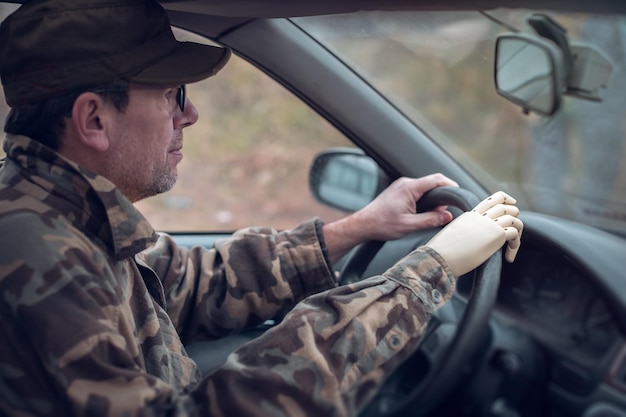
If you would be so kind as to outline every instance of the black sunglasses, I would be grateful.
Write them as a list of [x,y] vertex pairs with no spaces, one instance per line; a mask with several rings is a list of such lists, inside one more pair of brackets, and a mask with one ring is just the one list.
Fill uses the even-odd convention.
[[186,85],[182,85],[178,86],[177,89],[176,100],[181,112],[185,112],[184,111],[186,100]]
[[[185,84],[177,86],[176,101],[181,111],[184,112],[185,105],[186,101],[186,86]],[[100,94],[108,92],[123,91],[126,90],[115,88],[92,88],[94,89],[89,89],[89,91]]]

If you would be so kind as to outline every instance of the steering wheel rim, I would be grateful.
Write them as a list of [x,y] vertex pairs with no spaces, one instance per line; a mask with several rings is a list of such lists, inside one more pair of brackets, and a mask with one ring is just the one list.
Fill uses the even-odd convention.
[[[411,416],[423,416],[434,409],[457,384],[462,376],[460,371],[473,356],[480,346],[481,336],[486,329],[486,325],[497,296],[502,263],[501,251],[498,251],[474,271],[472,288],[465,309],[452,338],[437,362],[432,365],[426,375],[416,387],[397,405],[388,410],[384,409],[375,401],[366,408],[364,415],[368,416],[372,415],[389,417],[401,415],[410,408]],[[438,187],[424,194],[417,204],[417,212],[426,211],[438,206],[454,206],[464,211],[470,210],[480,202],[477,196],[468,190],[454,187]],[[340,283],[345,284],[361,279],[370,261],[385,243],[380,241],[369,241],[360,246],[347,261],[340,275]],[[415,352],[419,352],[423,344],[424,338]]]

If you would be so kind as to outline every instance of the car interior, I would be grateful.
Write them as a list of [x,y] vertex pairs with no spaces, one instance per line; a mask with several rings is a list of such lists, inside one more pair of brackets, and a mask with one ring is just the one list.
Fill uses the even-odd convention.
[[[419,177],[438,171],[457,181],[461,188],[432,190],[417,203],[418,212],[446,204],[458,215],[500,188],[519,197],[524,230],[518,258],[510,265],[498,253],[475,271],[459,279],[456,296],[433,316],[419,349],[399,369],[360,416],[626,416],[626,135],[625,114],[626,78],[619,65],[626,65],[626,1],[506,0],[319,0],[314,2],[274,0],[162,0],[173,25],[231,49],[234,54],[268,76],[333,127],[352,145],[326,148],[310,159],[308,182],[304,185],[317,201],[347,214],[364,206],[395,179],[402,176]],[[574,121],[579,107],[595,105],[611,115],[610,123],[617,127],[610,154],[616,157],[614,168],[603,158],[610,180],[609,192],[599,193],[600,171],[582,171],[585,150],[579,141],[565,149],[576,156],[560,165],[566,151],[530,149],[534,143],[552,144],[547,135],[538,140],[542,128],[555,130],[565,113]],[[391,242],[369,242],[355,249],[334,266],[342,284],[380,274],[408,253],[428,241],[438,230],[431,228]],[[259,327],[218,340],[196,340],[186,348],[206,375],[221,364],[231,352],[277,323],[280,317]],[[621,45],[624,59],[621,63],[600,44],[574,41],[575,31],[588,16],[615,21],[622,38],[611,36],[611,43]],[[180,246],[212,246],[216,240],[227,238],[232,231],[170,231]],[[552,169],[546,174],[534,165],[533,174],[524,174],[535,159],[520,159],[515,152],[526,152]],[[454,68],[449,79],[424,79],[437,71],[439,60]],[[423,73],[395,57],[423,55]],[[490,103],[481,111],[479,101],[463,102],[470,95],[479,95],[488,90]],[[456,64],[470,62],[482,72],[477,79]],[[414,105],[436,100],[442,107],[423,111]],[[552,189],[556,166],[563,168],[564,178]],[[384,84],[377,84],[375,69],[389,75]],[[590,188],[581,187],[585,176],[599,178]],[[404,26],[391,26],[398,21],[407,27],[421,25],[417,36]],[[514,181],[512,171],[535,182]],[[480,130],[472,130],[473,119],[483,119]],[[357,50],[365,41],[379,49]],[[491,147],[494,155],[474,156]],[[492,168],[501,172],[504,179],[490,173]],[[494,124],[498,130],[485,140]],[[282,114],[272,114],[277,124]]]

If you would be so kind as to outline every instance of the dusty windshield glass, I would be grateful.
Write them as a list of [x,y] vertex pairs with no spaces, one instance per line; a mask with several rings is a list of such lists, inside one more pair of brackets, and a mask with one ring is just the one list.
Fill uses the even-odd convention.
[[493,80],[494,43],[497,35],[515,28],[528,33],[533,31],[525,22],[531,11],[496,10],[488,15],[477,12],[425,12],[397,13],[379,12],[297,19],[297,23],[331,49],[399,107],[408,116],[491,190],[504,188],[519,197],[524,208],[571,219],[623,234],[626,228],[626,17],[549,13],[567,32],[570,41],[583,41],[597,46],[612,62],[613,68],[607,87],[600,90],[601,103],[566,97],[559,112],[551,117],[523,114],[521,109],[496,93]]

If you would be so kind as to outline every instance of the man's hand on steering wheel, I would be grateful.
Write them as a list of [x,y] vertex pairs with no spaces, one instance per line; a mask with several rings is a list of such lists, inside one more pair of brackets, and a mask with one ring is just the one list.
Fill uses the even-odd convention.
[[438,187],[459,187],[456,182],[441,174],[434,174],[419,178],[399,178],[390,185],[374,200],[364,208],[342,219],[324,226],[324,235],[330,258],[333,263],[354,247],[364,242],[371,241],[385,241],[398,239],[418,230],[436,227],[446,224],[452,220],[452,214],[443,207],[437,207],[422,213],[416,213],[416,202],[427,192]]
[[369,219],[366,223],[369,227],[367,240],[379,240],[383,241],[399,239],[414,231],[441,226],[450,222],[453,216],[445,207],[436,207],[429,211],[416,214],[416,202],[420,200],[423,195],[434,188],[447,186],[458,187],[456,182],[441,174],[433,174],[419,178],[399,178],[390,185],[373,201],[358,213],[361,218]]

